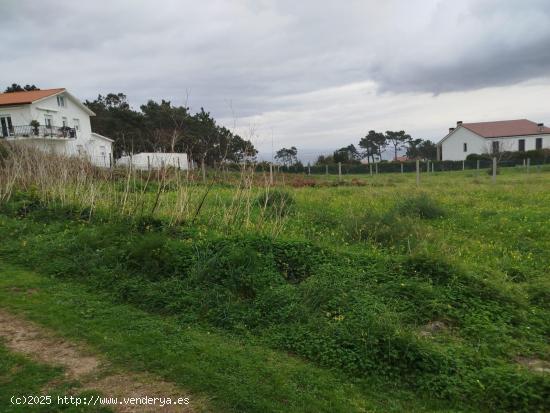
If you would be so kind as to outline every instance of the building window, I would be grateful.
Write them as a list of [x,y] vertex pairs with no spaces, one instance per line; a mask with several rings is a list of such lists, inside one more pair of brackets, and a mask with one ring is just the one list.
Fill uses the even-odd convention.
[[467,143],[463,143],[463,152],[467,152]]
[[13,134],[13,127],[12,123],[11,116],[7,115],[2,115],[4,116],[0,116],[0,136],[3,137],[7,137]]
[[106,153],[106,147],[104,146],[100,146],[100,155],[104,157],[105,157]]
[[62,126],[64,127],[68,127],[68,122],[66,117],[62,117]]
[[518,142],[518,149],[520,152],[524,152],[525,150],[525,139],[519,139]]
[[46,127],[51,128],[53,125],[53,117],[50,115],[45,115],[45,125]]
[[59,107],[65,107],[65,101],[63,96],[58,95],[57,98],[57,103]]
[[536,150],[541,150],[543,147],[543,138],[536,138],[535,147]]
[[80,130],[80,123],[79,119],[75,118],[74,120],[73,118],[73,122],[75,130],[78,131]]
[[77,151],[78,155],[83,155],[84,153],[84,149],[82,145],[77,145]]

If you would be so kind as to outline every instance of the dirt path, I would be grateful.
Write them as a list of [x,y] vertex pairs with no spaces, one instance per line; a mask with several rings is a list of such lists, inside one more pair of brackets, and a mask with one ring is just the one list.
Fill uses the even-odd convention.
[[4,311],[0,309],[0,336],[8,348],[15,352],[24,354],[32,359],[46,364],[63,366],[67,380],[76,380],[83,386],[76,389],[80,392],[86,390],[94,390],[107,397],[123,398],[148,396],[153,397],[169,397],[174,400],[180,397],[189,398],[190,404],[182,406],[138,406],[118,405],[110,406],[114,411],[123,413],[136,412],[182,412],[189,413],[194,412],[193,405],[204,405],[204,401],[199,401],[184,390],[177,387],[173,384],[146,374],[127,373],[121,374],[108,373],[111,367],[107,361],[64,339],[57,337],[52,333],[45,329]]

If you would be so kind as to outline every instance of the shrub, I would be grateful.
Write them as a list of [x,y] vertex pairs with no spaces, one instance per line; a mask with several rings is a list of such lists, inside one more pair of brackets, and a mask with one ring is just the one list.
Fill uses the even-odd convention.
[[289,193],[285,191],[274,189],[276,190],[267,190],[263,192],[257,197],[256,204],[261,208],[263,208],[270,213],[278,217],[281,217],[286,215],[292,211],[295,201],[293,196]]
[[490,160],[492,159],[491,155],[487,154],[470,154],[466,156],[466,161],[488,160]]
[[445,211],[436,201],[432,199],[426,194],[421,194],[406,198],[397,203],[396,210],[400,215],[416,216],[423,219],[431,219],[440,218],[445,216]]
[[417,254],[408,257],[404,260],[403,267],[408,276],[432,281],[433,283],[440,284],[446,284],[450,283],[456,279],[458,275],[458,271],[453,266],[443,259],[426,254]]

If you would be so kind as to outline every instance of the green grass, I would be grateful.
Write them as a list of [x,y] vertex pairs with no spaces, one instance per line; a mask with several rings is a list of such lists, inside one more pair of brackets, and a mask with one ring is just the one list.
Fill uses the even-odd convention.
[[[108,357],[115,365],[128,369],[155,373],[190,390],[195,394],[206,395],[214,411],[257,412],[274,411],[285,412],[418,411],[453,411],[437,403],[424,401],[416,395],[398,388],[385,388],[367,381],[353,383],[337,373],[315,367],[299,359],[252,344],[210,329],[183,327],[175,319],[150,315],[127,305],[115,305],[104,294],[88,291],[80,285],[61,282],[1,263],[0,299],[3,307],[45,326],[72,340],[84,341]],[[36,392],[44,383],[56,376],[57,370],[39,366],[25,361],[27,368],[18,375],[28,384],[25,390]],[[31,295],[13,293],[13,286],[25,291],[32,287],[36,291]],[[1,394],[8,395],[20,385],[14,380]],[[391,392],[393,398],[387,401],[385,396]]]
[[[550,174],[503,169],[495,185],[486,174],[469,171],[423,175],[420,189],[415,187],[413,174],[346,177],[341,184],[318,176],[313,187],[296,176],[286,176],[287,187],[279,189],[276,198],[292,208],[266,214],[257,200],[270,201],[259,187],[244,196],[254,200],[247,217],[228,220],[226,209],[235,199],[235,188],[230,185],[214,185],[195,221],[169,225],[170,209],[176,193],[165,193],[154,215],[130,219],[118,215],[101,203],[90,219],[89,211],[52,203],[45,205],[32,193],[18,193],[0,213],[0,254],[7,262],[38,269],[42,276],[11,269],[20,283],[40,283],[49,296],[24,303],[8,297],[9,305],[71,337],[86,340],[121,364],[157,373],[211,398],[217,410],[250,411],[450,411],[546,411],[550,382],[548,376],[532,372],[515,362],[519,356],[550,360],[549,333],[550,311],[548,304],[550,253]],[[127,310],[151,329],[124,335],[115,350],[109,346],[107,327]],[[434,321],[446,326],[442,331],[426,335],[424,330]],[[136,358],[122,356],[125,348]]]

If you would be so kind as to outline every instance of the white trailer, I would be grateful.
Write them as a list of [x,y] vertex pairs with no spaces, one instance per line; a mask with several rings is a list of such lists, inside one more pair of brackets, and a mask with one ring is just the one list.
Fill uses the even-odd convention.
[[136,169],[143,170],[161,169],[162,168],[171,167],[182,170],[188,170],[188,161],[187,154],[183,153],[169,153],[151,152],[149,153],[143,152],[141,153],[123,156],[116,161],[117,165],[122,165],[131,166]]

